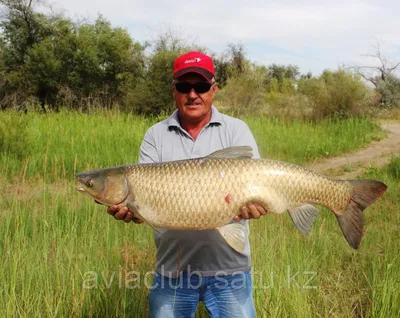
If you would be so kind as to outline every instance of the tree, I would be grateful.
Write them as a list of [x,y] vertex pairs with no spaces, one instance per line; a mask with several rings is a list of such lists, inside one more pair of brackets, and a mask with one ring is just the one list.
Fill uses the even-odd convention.
[[381,42],[376,40],[376,43],[373,47],[373,53],[364,55],[370,58],[377,62],[375,66],[373,65],[352,66],[347,68],[353,70],[365,80],[373,85],[375,89],[380,95],[381,98],[380,103],[382,107],[390,107],[396,105],[400,105],[400,101],[398,97],[400,93],[398,92],[399,86],[395,83],[398,82],[398,77],[394,74],[400,70],[400,62],[392,61],[386,57],[384,55],[381,50]]
[[0,83],[0,96],[2,108],[12,107],[16,105],[18,109],[26,109],[27,101],[34,104],[38,101],[43,111],[50,109],[58,110],[59,105],[75,108],[84,108],[92,104],[102,107],[111,107],[115,105],[124,103],[129,92],[134,89],[143,76],[144,70],[144,63],[143,46],[132,40],[127,31],[121,28],[113,28],[110,23],[100,16],[93,24],[87,23],[78,24],[61,16],[47,16],[33,11],[32,0],[0,0],[7,7],[5,18],[0,24],[2,30],[0,52],[2,59],[0,66],[3,79]]
[[266,72],[265,79],[265,83],[267,91],[284,92],[291,92],[295,89],[293,85],[298,78],[300,73],[298,66],[290,65],[287,66],[283,65],[273,64],[268,66]]
[[136,89],[130,96],[131,103],[136,105],[136,109],[141,113],[155,114],[159,114],[163,112],[169,112],[174,109],[174,104],[171,91],[173,67],[175,59],[180,55],[188,51],[196,50],[204,52],[204,49],[188,44],[184,38],[178,35],[177,31],[167,28],[166,31],[159,33],[152,42],[148,43],[153,49],[152,53],[147,59],[145,65],[146,70],[143,78],[140,82]]
[[286,65],[271,64],[267,69],[267,75],[266,73],[267,80],[274,78],[275,78],[279,81],[281,81],[286,78],[287,79],[296,80],[300,74],[298,66],[291,65],[285,66]]
[[237,71],[239,73],[243,73],[245,70],[246,64],[245,51],[244,46],[242,43],[238,43],[234,44],[235,43],[229,43],[228,46],[228,50],[230,54],[231,58],[231,63],[233,67],[233,69]]
[[51,33],[49,26],[48,19],[42,14],[34,12],[34,5],[42,2],[38,0],[0,0],[0,2],[5,8],[5,13],[0,25],[3,32],[2,37],[10,50],[7,58],[12,59],[17,63],[22,63],[27,52],[33,46]]
[[77,102],[81,102],[84,98],[96,99],[96,105],[104,107],[112,107],[115,102],[121,101],[127,92],[127,89],[133,89],[143,76],[144,61],[142,45],[132,40],[126,30],[119,28],[113,28],[109,22],[100,16],[97,19],[94,24],[83,24],[69,35],[63,37],[59,36],[55,47],[58,57],[62,64],[62,68],[65,72],[62,81],[65,86],[72,90]]
[[228,56],[228,54],[224,53],[219,55],[219,56],[215,54],[211,55],[212,59],[213,59],[215,71],[216,81],[217,82],[219,87],[221,88],[225,86],[229,77],[231,62]]
[[376,90],[379,93],[380,97],[380,102],[381,106],[389,108],[394,107],[400,107],[400,78],[392,74],[391,74],[389,75],[388,75],[385,81],[380,81],[380,82]]
[[240,74],[245,72],[247,69],[251,68],[250,62],[246,59],[244,45],[240,43],[228,43],[227,47],[224,53],[218,55],[214,54],[212,56],[214,63],[216,76],[216,80],[218,84],[221,88],[225,86],[229,78],[236,77]]
[[[51,21],[43,14],[34,12],[34,6],[42,2],[38,0],[0,0],[0,4],[3,6],[4,12],[0,25],[2,32],[0,36],[1,40],[4,44],[2,57],[4,68],[4,80],[2,83],[2,108],[10,107],[8,105],[17,105],[18,108],[24,108],[24,104],[35,91],[35,86],[30,81],[24,66],[29,59],[29,51],[36,45],[52,34],[51,25]],[[44,109],[44,103],[42,105]]]

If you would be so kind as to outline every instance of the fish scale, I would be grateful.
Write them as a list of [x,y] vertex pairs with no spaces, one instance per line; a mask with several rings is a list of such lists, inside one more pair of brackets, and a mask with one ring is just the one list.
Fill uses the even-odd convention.
[[[147,217],[142,213],[143,217],[157,227],[165,227],[177,229],[211,229],[222,225],[240,213],[238,209],[248,201],[257,201],[264,205],[272,213],[282,213],[305,202],[321,204],[342,212],[351,196],[351,185],[347,181],[333,180],[306,170],[300,167],[266,159],[253,160],[243,159],[195,159],[190,161],[165,163],[161,165],[132,165],[126,167],[129,185],[139,207],[143,205],[151,207],[152,215]],[[225,199],[228,194],[232,198],[228,204]],[[258,187],[258,191],[250,190]]]
[[223,149],[203,158],[151,164],[136,164],[109,168],[76,174],[81,185],[77,188],[80,192],[92,196],[96,201],[106,205],[123,204],[151,226],[170,229],[194,230],[217,229],[231,247],[240,252],[243,252],[246,233],[245,227],[239,223],[231,223],[234,216],[239,215],[241,207],[251,202],[258,202],[269,212],[278,214],[288,211],[296,227],[305,235],[309,232],[318,212],[314,204],[322,205],[334,212],[347,242],[354,248],[358,248],[362,237],[363,225],[363,210],[377,200],[386,190],[386,185],[381,182],[373,180],[336,180],[289,163],[265,159],[251,159],[251,148],[243,146]]

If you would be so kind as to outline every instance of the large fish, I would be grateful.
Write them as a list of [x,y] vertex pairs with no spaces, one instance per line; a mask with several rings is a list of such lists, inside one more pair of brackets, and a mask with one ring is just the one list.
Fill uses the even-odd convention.
[[160,228],[193,230],[216,229],[235,250],[243,252],[246,235],[246,226],[231,220],[240,213],[240,208],[250,201],[262,204],[269,212],[278,214],[288,211],[296,227],[304,234],[308,233],[318,213],[314,204],[325,206],[334,213],[349,245],[357,250],[363,234],[363,210],[379,198],[385,191],[387,187],[384,183],[372,180],[336,180],[289,163],[264,159],[252,159],[252,148],[244,146],[222,149],[202,158],[151,164],[132,164],[76,174],[80,183],[77,190],[91,196],[97,201],[105,205],[124,204],[139,217],[154,228]]

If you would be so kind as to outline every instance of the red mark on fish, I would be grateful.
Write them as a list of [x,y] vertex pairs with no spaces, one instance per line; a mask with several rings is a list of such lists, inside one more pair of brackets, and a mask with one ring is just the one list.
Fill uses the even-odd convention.
[[225,198],[225,202],[229,204],[230,203],[232,199],[230,195],[231,194],[227,194]]

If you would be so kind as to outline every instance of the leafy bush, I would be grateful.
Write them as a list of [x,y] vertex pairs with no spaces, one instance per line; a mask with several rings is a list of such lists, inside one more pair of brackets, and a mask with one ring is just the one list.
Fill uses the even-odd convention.
[[377,92],[380,94],[381,98],[381,106],[385,108],[389,108],[400,107],[400,78],[398,78],[392,75],[391,75],[384,81],[379,81],[379,83],[377,87]]
[[265,69],[253,65],[240,73],[238,72],[230,78],[228,79],[227,83],[220,93],[219,91],[218,100],[224,107],[228,108],[236,115],[237,115],[249,112],[259,112],[265,103],[264,98],[265,87],[264,86],[264,79]]
[[370,92],[361,80],[350,73],[346,72],[342,70],[334,71],[325,70],[319,78],[303,78],[298,81],[298,91],[302,94],[306,96],[309,100],[313,109],[313,117],[316,119],[328,117],[332,116],[345,117],[356,115],[363,114],[371,99]]
[[289,93],[293,93],[295,88],[294,84],[300,74],[297,66],[289,65],[287,66],[283,65],[271,64],[266,70],[266,75],[265,84],[268,92],[274,92]]
[[269,116],[291,119],[308,118],[312,117],[313,113],[313,109],[309,105],[309,101],[307,97],[297,92],[290,93],[272,92],[267,92],[264,99],[266,104],[265,111]]
[[156,53],[147,60],[147,71],[143,79],[139,83],[135,90],[131,90],[128,94],[126,102],[126,107],[133,107],[138,113],[154,114],[158,114],[162,111],[171,111],[174,107],[172,95],[172,73],[174,61],[181,53],[181,51],[168,51],[167,50]]

